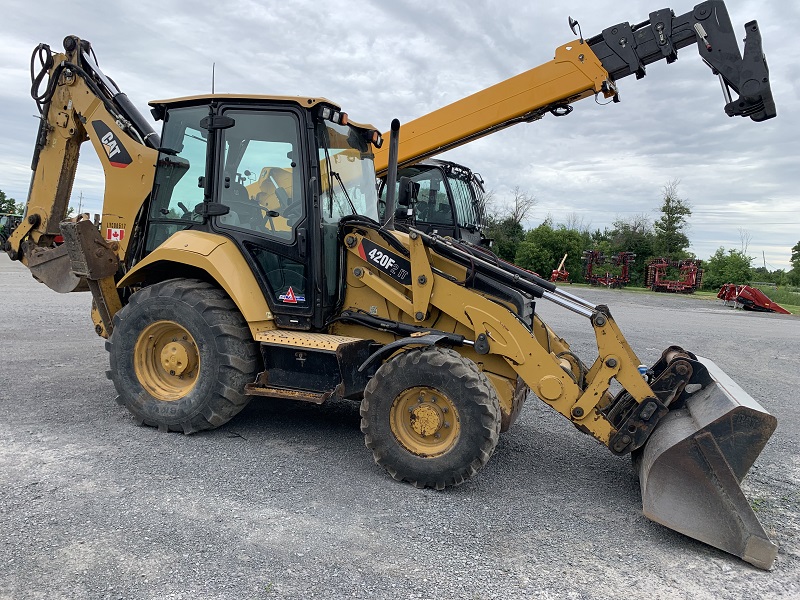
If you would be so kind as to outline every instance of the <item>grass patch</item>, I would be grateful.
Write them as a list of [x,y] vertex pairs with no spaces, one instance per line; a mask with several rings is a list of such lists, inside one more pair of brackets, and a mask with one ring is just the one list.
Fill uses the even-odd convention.
[[770,300],[782,305],[800,306],[800,293],[784,288],[779,288],[775,289],[764,286],[765,287],[758,287]]

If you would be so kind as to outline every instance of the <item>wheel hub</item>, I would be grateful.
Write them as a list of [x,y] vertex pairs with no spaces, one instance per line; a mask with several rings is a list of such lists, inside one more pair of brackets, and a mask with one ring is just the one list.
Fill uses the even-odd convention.
[[161,352],[161,364],[164,370],[175,376],[180,376],[186,371],[189,366],[191,352],[193,355],[193,350],[188,342],[183,340],[179,340],[170,343],[165,346]]
[[422,404],[413,409],[410,417],[412,429],[420,436],[430,436],[435,434],[442,426],[443,422],[440,412],[431,406]]
[[163,401],[174,401],[184,397],[194,386],[198,377],[200,360],[196,344],[190,333],[183,326],[171,321],[157,321],[144,329],[137,339],[134,350],[134,367],[136,375],[142,387],[154,397]]
[[433,457],[441,455],[450,450],[458,439],[460,432],[459,416],[452,401],[435,389],[424,387],[415,387],[404,391],[393,402],[390,414],[392,432],[400,444],[411,453],[424,457]]

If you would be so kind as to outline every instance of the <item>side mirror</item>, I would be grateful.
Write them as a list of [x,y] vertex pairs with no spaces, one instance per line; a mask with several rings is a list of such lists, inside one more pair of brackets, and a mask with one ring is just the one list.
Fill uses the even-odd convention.
[[398,206],[402,206],[407,207],[411,206],[416,202],[420,188],[420,184],[412,180],[408,177],[401,177],[399,180],[399,192],[397,202]]

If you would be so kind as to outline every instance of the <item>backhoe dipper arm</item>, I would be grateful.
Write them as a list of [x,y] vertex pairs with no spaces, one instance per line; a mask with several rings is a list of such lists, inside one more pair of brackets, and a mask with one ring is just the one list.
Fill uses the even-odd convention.
[[[648,21],[632,26],[627,22],[608,27],[599,35],[586,40],[580,39],[557,48],[554,59],[405,124],[398,159],[399,166],[406,166],[518,123],[538,120],[549,112],[557,116],[569,114],[573,102],[599,94],[618,100],[616,80],[632,74],[643,78],[646,65],[664,59],[669,63],[676,61],[678,49],[696,43],[702,58],[720,78],[726,103],[725,112],[730,116],[744,116],[760,122],[777,115],[769,83],[768,68],[762,50],[760,33],[756,20],[747,23],[743,58],[723,0],[710,0],[697,5],[691,12],[676,17],[670,8],[651,13]],[[377,176],[385,175],[388,163],[388,152],[385,148],[374,153]],[[731,89],[740,97],[731,99]]]
[[[32,95],[38,106],[41,118],[31,166],[33,172],[23,221],[9,240],[8,252],[12,259],[20,260],[30,267],[30,259],[34,249],[51,249],[55,237],[62,234],[59,223],[66,218],[81,145],[90,139],[99,156],[105,172],[105,193],[103,211],[103,225],[108,228],[124,231],[132,222],[152,187],[152,176],[160,142],[159,137],[112,80],[99,71],[90,43],[73,36],[64,39],[65,53],[54,54],[46,44],[39,44],[31,58]],[[119,242],[119,254],[123,257],[129,240],[123,233]],[[41,62],[39,73],[35,73],[36,58]],[[47,88],[40,92],[43,81]]]
[[[46,44],[39,44],[31,59],[32,95],[40,111],[41,117],[32,163],[32,177],[23,221],[8,240],[5,249],[11,258],[23,262],[38,281],[61,293],[91,289],[94,298],[96,331],[105,336],[111,331],[113,314],[122,306],[114,280],[131,239],[135,221],[151,191],[160,139],[114,82],[99,70],[90,43],[73,36],[64,39],[65,53],[54,54]],[[101,228],[80,216],[66,220],[81,144],[91,141],[104,169],[105,188]],[[37,57],[41,65],[38,74],[34,71]],[[63,236],[63,244],[57,245],[58,236]]]

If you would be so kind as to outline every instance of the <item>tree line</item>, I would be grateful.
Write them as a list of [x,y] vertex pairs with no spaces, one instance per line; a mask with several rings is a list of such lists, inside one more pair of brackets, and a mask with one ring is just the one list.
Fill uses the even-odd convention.
[[[630,265],[630,284],[643,287],[648,262],[651,258],[664,257],[674,261],[699,258],[687,250],[690,244],[687,232],[692,211],[690,203],[678,194],[678,180],[668,182],[663,188],[658,218],[653,219],[645,213],[615,220],[610,227],[591,229],[573,214],[567,216],[564,222],[556,223],[550,215],[539,226],[526,231],[521,224],[536,204],[535,197],[515,187],[512,208],[501,210],[495,208],[494,193],[488,192],[486,202],[487,227],[486,236],[494,240],[493,249],[500,257],[548,278],[552,270],[556,268],[564,255],[568,254],[564,268],[569,272],[571,281],[581,282],[584,267],[583,254],[585,250],[598,250],[608,257],[623,251],[636,253],[635,261]],[[791,263],[793,268],[787,272],[781,269],[771,271],[763,267],[753,268],[754,257],[747,256],[750,237],[745,230],[739,231],[743,246],[739,249],[728,249],[721,247],[710,257],[703,261],[703,289],[717,290],[725,283],[749,284],[757,281],[779,285],[800,285],[800,242],[792,248]]]
[[13,198],[8,197],[1,189],[0,191],[0,214],[22,214],[24,210],[25,206],[23,202],[18,202]]

